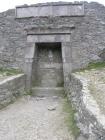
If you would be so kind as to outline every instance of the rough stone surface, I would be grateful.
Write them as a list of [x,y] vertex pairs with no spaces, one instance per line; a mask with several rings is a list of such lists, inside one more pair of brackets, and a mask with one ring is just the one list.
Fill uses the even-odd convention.
[[6,78],[0,82],[0,109],[15,101],[17,97],[21,96],[22,95],[23,95],[25,87],[25,75],[23,74],[20,74]]
[[79,129],[80,127],[81,132],[85,138],[85,139],[90,140],[104,140],[105,138],[105,117],[101,112],[97,103],[94,99],[90,93],[90,92],[88,88],[88,81],[84,78],[79,75],[75,74],[72,74],[69,78],[69,83],[66,88],[66,92],[68,96],[68,98],[72,101],[73,105],[76,109],[77,110],[76,117],[77,122]]
[[72,69],[77,69],[81,67],[85,67],[88,63],[89,62],[95,59],[95,62],[97,58],[101,60],[101,57],[96,57],[102,53],[102,51],[105,47],[105,38],[104,40],[105,32],[105,20],[104,15],[105,11],[105,7],[102,5],[94,2],[90,3],[85,2],[84,4],[84,8],[85,16],[83,17],[40,17],[19,19],[15,19],[15,10],[9,10],[0,14],[0,66],[11,67],[18,67],[22,69],[26,69],[22,66],[24,66],[25,59],[25,48],[33,46],[32,45],[32,43],[27,43],[27,34],[25,30],[23,29],[29,28],[36,27],[34,28],[41,27],[47,28],[56,27],[68,27],[75,26],[75,29],[73,29],[71,34],[69,46],[71,49],[72,53],[72,57],[70,67],[72,67]]
[[[40,98],[38,97],[34,98],[29,96],[27,96],[18,100],[13,104],[9,105],[5,110],[1,110],[0,113],[0,140],[74,140],[73,135],[72,137],[71,131],[69,131],[65,123],[65,119],[67,114],[62,110],[63,106],[64,99],[63,98],[58,96],[58,98],[53,98],[53,96],[49,98],[49,97]],[[49,107],[57,105],[56,106],[56,110],[50,111],[48,109]]]
[[[27,75],[27,85],[29,85],[33,75],[32,74],[36,72],[36,65],[32,65],[37,62],[35,62],[36,49],[37,47],[35,43],[36,40],[40,42],[44,41],[48,41],[47,43],[51,41],[56,41],[54,42],[60,41],[61,45],[63,66],[64,78],[64,82],[66,91],[69,95],[70,91],[72,93],[71,95],[72,101],[76,107],[78,111],[76,117],[78,121],[78,125],[81,129],[82,132],[87,139],[96,140],[105,140],[105,131],[102,124],[104,117],[97,121],[96,115],[100,113],[96,106],[96,103],[91,99],[90,94],[82,94],[88,90],[82,91],[83,84],[80,80],[76,78],[71,76],[71,79],[69,79],[68,74],[73,70],[81,68],[87,66],[89,62],[95,61],[101,61],[105,60],[104,52],[105,50],[105,8],[103,5],[93,2],[90,3],[84,2],[84,16],[75,16],[71,17],[65,16],[61,16],[35,17],[19,19],[16,19],[15,15],[15,11],[14,9],[6,11],[7,12],[0,13],[0,67],[13,67],[22,69]],[[3,140],[8,139],[8,131],[6,128],[6,132],[0,134],[7,134]],[[23,133],[19,135],[18,134],[17,139],[24,139]],[[38,31],[35,37],[35,29],[39,30]],[[93,109],[97,113],[93,116]],[[48,36],[51,30],[52,35]],[[13,134],[13,129],[9,132]],[[30,134],[25,131],[24,134]],[[26,42],[28,38],[30,42]],[[9,95],[8,91],[5,92]],[[43,37],[43,34],[47,35]],[[64,36],[65,33],[68,36]],[[21,121],[21,117],[19,123],[19,125]],[[10,122],[8,122],[8,123],[10,127]],[[21,83],[20,81],[17,85]],[[93,103],[93,106],[90,104]],[[57,33],[58,35],[54,35]],[[5,128],[2,129],[5,130]],[[95,103],[95,108],[94,106]],[[44,114],[39,114],[42,115]]]

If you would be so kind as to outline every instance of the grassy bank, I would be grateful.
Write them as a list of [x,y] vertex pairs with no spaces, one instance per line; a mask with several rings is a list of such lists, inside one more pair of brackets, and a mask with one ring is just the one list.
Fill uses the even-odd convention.
[[10,76],[15,75],[21,73],[22,73],[22,71],[18,69],[10,68],[0,68],[0,75],[6,76]]
[[63,112],[65,112],[66,113],[65,122],[69,130],[71,131],[75,138],[77,138],[79,136],[80,132],[78,127],[77,126],[76,122],[74,118],[76,117],[74,117],[75,111],[75,110],[72,106],[70,102],[70,101],[67,100],[67,98],[65,98],[63,106]]
[[78,72],[84,72],[86,70],[98,69],[105,68],[105,62],[98,62],[94,63],[89,63],[87,67],[85,68],[80,69],[78,70],[74,70],[73,73]]

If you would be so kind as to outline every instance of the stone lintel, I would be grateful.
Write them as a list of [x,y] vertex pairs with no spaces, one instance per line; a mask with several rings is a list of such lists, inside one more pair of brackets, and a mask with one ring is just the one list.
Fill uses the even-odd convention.
[[41,3],[29,5],[26,4],[22,5],[16,6],[16,8],[22,8],[33,7],[37,7],[50,6],[56,6],[69,5],[83,5],[84,2],[75,1],[73,2],[51,2]]
[[31,27],[25,28],[25,31],[27,32],[27,36],[28,35],[32,34],[30,35],[35,34],[69,34],[67,33],[71,34],[73,29],[75,29],[75,25],[71,25],[69,26],[63,26],[59,27],[59,26],[55,28],[56,27]]
[[84,6],[81,2],[81,5],[80,3],[78,4],[71,4],[67,3],[69,4],[58,4],[52,5],[54,4],[50,5],[51,4],[47,5],[38,5],[40,6],[36,5],[38,6],[33,5],[35,6],[30,6],[16,7],[16,18],[21,18],[36,17],[40,17],[53,16],[51,17],[60,16],[84,16]]
[[43,42],[41,43],[48,42],[70,42],[70,34],[66,34],[68,33],[64,34],[43,34],[29,35],[27,37],[27,41],[29,42],[33,42],[39,43]]

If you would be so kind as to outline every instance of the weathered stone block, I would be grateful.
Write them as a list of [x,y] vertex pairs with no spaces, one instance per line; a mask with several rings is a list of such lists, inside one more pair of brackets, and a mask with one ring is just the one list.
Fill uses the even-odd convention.
[[56,34],[50,35],[52,34],[42,34],[44,35],[38,34],[40,35],[28,35],[27,37],[27,41],[30,42],[34,42],[38,43],[45,42],[69,42],[70,40],[70,35],[68,34],[69,35],[65,34],[65,35],[62,34],[58,35],[60,34]]
[[17,97],[22,95],[24,94],[25,86],[25,79],[26,81],[25,76],[24,74],[17,74],[19,75],[12,76],[0,82],[0,109],[4,107],[10,103],[16,100]]
[[33,17],[37,17],[37,16],[41,17],[48,16],[83,16],[84,14],[84,8],[83,4],[62,4],[58,3],[60,4],[45,5],[33,6],[27,6],[17,7],[16,10],[16,17],[19,18]]

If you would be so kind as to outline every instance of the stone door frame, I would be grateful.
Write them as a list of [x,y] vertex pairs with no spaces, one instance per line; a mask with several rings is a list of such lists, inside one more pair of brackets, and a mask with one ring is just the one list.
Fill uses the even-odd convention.
[[61,43],[61,48],[62,58],[63,68],[64,82],[64,86],[66,83],[68,78],[68,74],[72,71],[72,63],[71,61],[72,59],[70,43],[70,28],[69,30],[67,29],[63,30],[65,29],[49,29],[45,30],[44,28],[44,30],[42,29],[38,30],[38,28],[34,30],[29,30],[27,33],[27,42],[31,44],[30,46],[26,48],[25,59],[25,66],[26,82],[26,88],[30,89],[32,85],[32,75],[33,65],[35,58],[34,60],[36,49],[36,43]]

